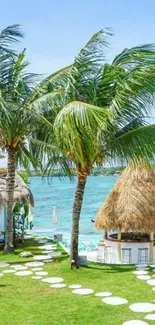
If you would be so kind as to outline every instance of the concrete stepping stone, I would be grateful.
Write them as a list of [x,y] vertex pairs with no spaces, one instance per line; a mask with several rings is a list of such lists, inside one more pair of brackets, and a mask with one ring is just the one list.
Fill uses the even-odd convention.
[[100,297],[108,297],[112,295],[112,293],[110,292],[99,292],[95,294],[95,296]]
[[44,271],[39,271],[34,273],[39,276],[44,276],[48,274],[48,272]]
[[29,262],[25,263],[26,266],[31,267],[43,266],[44,264],[45,263],[41,262],[37,261],[39,262],[35,261],[33,262]]
[[48,254],[48,256],[53,257],[57,257],[62,255],[62,253],[60,252],[53,252],[52,254]]
[[9,266],[11,264],[7,263],[3,262],[5,263],[0,263],[0,268],[3,268],[4,266],[4,268]]
[[14,268],[16,269],[14,270],[20,270],[18,271],[22,270],[20,271],[28,269],[28,266],[19,266]]
[[3,273],[0,273],[0,277],[3,276]]
[[146,267],[142,268],[137,268],[136,271],[141,271],[139,270],[148,271],[149,269],[149,267]]
[[44,240],[42,239],[37,242],[40,244],[44,244],[48,242],[48,240]]
[[78,289],[82,287],[82,285],[74,284],[72,285],[70,285],[69,288],[74,289]]
[[33,274],[33,272],[31,271],[18,271],[20,272],[16,272],[15,275],[20,276],[25,276]]
[[10,268],[14,268],[21,267],[21,264],[13,264],[15,265],[11,265]]
[[140,271],[133,271],[132,273],[136,275],[144,275],[148,274],[148,271],[142,270],[138,270]]
[[155,287],[151,289],[153,289],[153,291],[155,291]]
[[150,285],[155,285],[155,279],[151,280],[149,280],[146,282]]
[[12,273],[16,272],[16,270],[10,269],[6,270],[4,270],[3,273],[7,274],[8,273]]
[[148,265],[146,264],[138,264],[134,266],[138,267],[136,268],[141,268],[148,267]]
[[44,269],[41,267],[36,268],[38,267],[34,268],[32,268],[32,271],[42,271]]
[[32,279],[42,279],[42,276],[32,276]]
[[125,299],[120,297],[106,297],[108,298],[103,298],[102,301],[107,304],[114,305],[119,305],[126,304],[129,302]]
[[151,276],[145,275],[141,275],[137,276],[138,279],[143,280],[150,280],[151,278]]
[[149,324],[145,322],[140,320],[132,320],[128,321],[122,324],[125,325],[147,325]]
[[37,255],[32,258],[35,260],[39,260],[37,261],[42,260],[50,259],[50,256],[46,255]]
[[49,260],[44,260],[44,263],[50,263],[54,261],[51,259],[47,259]]
[[66,284],[58,284],[60,283],[56,284],[50,285],[50,287],[55,288],[63,288],[67,286]]
[[150,320],[155,320],[155,314],[150,314],[146,316],[145,319]]
[[155,310],[155,304],[149,303],[136,303],[131,305],[130,304],[129,309],[135,312],[142,312],[146,313],[147,312],[151,312]]
[[94,290],[86,288],[87,289],[76,289],[72,291],[73,294],[82,295],[88,295],[94,293]]
[[64,279],[60,277],[48,277],[50,278],[46,278],[42,279],[43,282],[52,283],[59,283],[64,281]]
[[42,251],[39,253],[44,254],[49,254],[54,252],[52,251],[44,250],[46,251]]
[[149,266],[152,268],[155,268],[155,265],[154,264]]
[[41,240],[45,238],[42,236],[38,236],[33,239],[36,241]]

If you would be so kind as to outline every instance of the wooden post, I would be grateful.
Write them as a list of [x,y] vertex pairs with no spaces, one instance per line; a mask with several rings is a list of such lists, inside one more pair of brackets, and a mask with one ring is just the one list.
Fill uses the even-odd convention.
[[153,237],[154,233],[152,231],[150,234],[150,262],[154,262],[154,249],[153,240],[154,238]]
[[120,262],[121,262],[121,230],[118,231],[117,240],[118,240],[117,245],[117,256],[116,254],[117,258],[117,261]]
[[104,238],[107,239],[108,235],[108,233],[105,229],[104,234]]

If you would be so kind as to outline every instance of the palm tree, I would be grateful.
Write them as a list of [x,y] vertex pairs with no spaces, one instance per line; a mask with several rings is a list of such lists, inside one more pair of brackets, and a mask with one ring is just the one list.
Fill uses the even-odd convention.
[[[7,152],[7,163],[8,171],[6,188],[7,196],[7,215],[5,241],[5,252],[11,252],[13,249],[13,219],[12,212],[15,181],[15,170],[17,163],[27,168],[30,164],[37,168],[37,161],[33,158],[33,153],[29,151],[28,145],[31,134],[41,129],[45,133],[51,125],[45,118],[38,113],[40,105],[44,107],[50,103],[50,98],[59,97],[63,91],[62,87],[53,91],[48,89],[48,78],[42,83],[38,84],[38,75],[27,73],[25,69],[27,68],[28,64],[25,60],[25,50],[21,53],[17,55],[14,51],[10,50],[9,43],[16,41],[17,37],[21,37],[22,35],[19,30],[19,25],[15,25],[7,28],[0,35],[0,145],[3,150]],[[53,88],[55,83],[56,77],[53,76]],[[61,71],[56,75],[61,74]]]
[[[153,104],[155,88],[155,45],[149,44],[135,47],[130,49],[126,49],[116,56],[111,64],[106,63],[105,58],[105,50],[108,46],[107,39],[111,34],[108,30],[102,30],[91,38],[76,58],[72,66],[66,68],[69,73],[65,87],[65,91],[61,99],[56,102],[51,103],[49,108],[42,111],[43,115],[51,122],[52,126],[49,136],[44,137],[43,132],[37,135],[40,147],[36,155],[43,157],[46,150],[46,160],[48,157],[48,162],[46,168],[50,172],[55,156],[55,150],[60,153],[56,158],[61,159],[62,155],[66,157],[66,163],[68,163],[72,170],[75,166],[78,181],[74,201],[72,218],[73,222],[72,227],[70,256],[72,265],[78,267],[78,245],[79,223],[86,182],[91,170],[94,165],[101,165],[106,159],[126,159],[144,156],[148,158],[153,158],[155,140],[155,125],[150,126],[146,126],[145,116]],[[63,80],[66,80],[63,74]],[[52,84],[52,75],[50,81]]]

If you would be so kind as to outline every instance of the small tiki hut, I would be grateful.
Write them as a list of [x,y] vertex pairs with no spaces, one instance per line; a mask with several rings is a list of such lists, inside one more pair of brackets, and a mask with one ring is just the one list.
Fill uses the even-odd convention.
[[[7,200],[6,189],[7,169],[3,168],[0,168],[0,239],[1,241],[4,237],[4,234],[6,226],[6,206]],[[34,206],[34,199],[32,193],[23,180],[16,172],[15,179],[14,198],[14,203],[18,202],[21,203],[28,203],[32,206]]]
[[154,244],[155,222],[155,174],[149,163],[142,161],[136,164],[132,161],[122,173],[116,184],[108,196],[107,199],[103,205],[99,210],[96,217],[95,224],[97,229],[103,229],[105,233],[105,241],[106,245],[110,246],[113,254],[113,259],[119,262],[125,262],[125,257],[128,257],[126,262],[133,263],[146,263],[147,261],[154,262]]

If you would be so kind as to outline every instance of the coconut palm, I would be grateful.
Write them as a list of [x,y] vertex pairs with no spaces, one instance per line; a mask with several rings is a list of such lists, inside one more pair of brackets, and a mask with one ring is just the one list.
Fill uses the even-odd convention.
[[44,107],[50,105],[50,99],[59,98],[63,92],[63,88],[61,85],[63,85],[63,80],[59,83],[59,89],[56,89],[55,85],[63,71],[56,72],[58,73],[52,76],[52,81],[49,85],[48,78],[38,84],[38,75],[27,73],[26,69],[29,63],[25,61],[25,50],[18,55],[8,47],[10,43],[16,41],[17,37],[22,35],[19,30],[19,25],[6,28],[0,35],[0,145],[3,150],[7,152],[7,163],[8,171],[6,188],[7,196],[7,215],[5,241],[5,252],[9,252],[13,250],[13,219],[12,212],[15,181],[15,170],[17,163],[27,168],[31,165],[32,166],[37,167],[37,161],[33,158],[33,153],[29,151],[28,145],[31,134],[41,129],[45,133],[46,133],[50,124],[45,118],[38,113],[40,106]]
[[146,126],[145,116],[148,115],[149,109],[153,104],[155,88],[155,45],[149,44],[135,47],[130,49],[126,49],[115,57],[111,64],[106,63],[105,58],[105,54],[108,45],[107,38],[112,34],[107,30],[102,30],[91,38],[76,58],[73,64],[69,69],[68,82],[60,101],[53,102],[48,109],[43,110],[43,114],[53,125],[44,145],[44,132],[38,133],[38,143],[40,147],[36,153],[42,157],[46,150],[46,160],[48,157],[48,162],[46,168],[50,173],[53,162],[55,149],[60,152],[59,159],[63,155],[69,163],[71,168],[75,168],[78,180],[75,195],[72,218],[73,219],[71,241],[71,248],[70,255],[72,265],[78,266],[78,246],[79,224],[81,210],[87,178],[90,173],[93,166],[97,164],[101,164],[106,160],[116,159],[118,158],[122,160],[144,155],[148,158],[152,158],[154,149],[155,139],[154,133],[155,129],[155,125],[150,126]]

